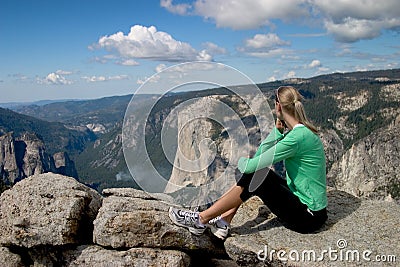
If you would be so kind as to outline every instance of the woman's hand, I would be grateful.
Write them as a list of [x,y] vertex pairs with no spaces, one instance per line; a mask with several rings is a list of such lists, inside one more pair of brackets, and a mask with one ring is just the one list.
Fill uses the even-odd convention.
[[277,118],[276,121],[276,128],[282,133],[283,133],[286,127],[285,122],[280,120],[280,119]]

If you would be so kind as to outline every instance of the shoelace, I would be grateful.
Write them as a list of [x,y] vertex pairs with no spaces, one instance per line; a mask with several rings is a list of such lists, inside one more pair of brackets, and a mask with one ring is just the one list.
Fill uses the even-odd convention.
[[197,213],[189,211],[180,211],[182,217],[183,216],[186,224],[187,223],[194,224],[194,222],[196,222],[198,217]]
[[209,221],[208,224],[215,224],[217,221],[221,219],[221,216],[218,216],[214,218]]

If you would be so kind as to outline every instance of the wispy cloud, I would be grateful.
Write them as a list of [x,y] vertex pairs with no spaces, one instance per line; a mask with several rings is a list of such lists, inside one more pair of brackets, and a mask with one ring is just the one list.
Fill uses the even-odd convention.
[[17,73],[13,74],[9,74],[8,77],[11,77],[17,81],[25,81],[29,79],[28,76],[25,75],[21,73]]
[[328,34],[326,33],[297,33],[295,34],[288,34],[285,36],[292,37],[307,38],[320,37],[325,36]]
[[136,66],[140,64],[136,61],[132,59],[125,59],[127,60],[122,60],[116,61],[116,64],[126,66]]
[[176,14],[183,15],[187,15],[189,11],[190,9],[191,11],[192,6],[189,4],[183,3],[185,4],[174,4],[173,5],[172,0],[161,0],[160,2],[160,6],[166,9],[170,12]]
[[124,80],[129,79],[129,76],[127,75],[117,75],[113,76],[86,76],[80,77],[87,82],[103,82],[117,80]]

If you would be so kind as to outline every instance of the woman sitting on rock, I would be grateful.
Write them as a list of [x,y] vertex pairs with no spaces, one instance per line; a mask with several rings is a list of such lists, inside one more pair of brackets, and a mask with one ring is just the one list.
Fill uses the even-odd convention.
[[[296,88],[289,86],[278,87],[275,96],[275,109],[277,117],[276,125],[266,139],[262,142],[253,158],[239,158],[238,169],[242,175],[237,184],[233,187],[208,209],[201,212],[196,212],[174,208],[170,208],[169,216],[176,225],[188,228],[192,234],[201,235],[209,226],[214,235],[221,239],[225,239],[229,235],[230,224],[236,212],[241,204],[252,196],[257,195],[286,227],[301,233],[313,232],[319,229],[327,219],[326,168],[325,156],[322,142],[318,136],[316,127],[311,124],[306,116],[302,102],[303,98]],[[286,179],[282,178],[269,168],[272,164],[283,160],[286,168]],[[284,133],[285,124],[289,131]]]

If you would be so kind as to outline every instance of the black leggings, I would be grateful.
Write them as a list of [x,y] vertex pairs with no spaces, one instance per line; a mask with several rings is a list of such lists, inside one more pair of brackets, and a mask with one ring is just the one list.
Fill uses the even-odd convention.
[[[327,213],[326,208],[319,211],[311,211],[305,204],[301,203],[298,197],[292,193],[287,184],[286,180],[279,176],[272,169],[266,168],[251,174],[241,174],[241,177],[237,183],[237,185],[245,188],[239,197],[244,201],[255,195],[256,196],[260,197],[265,204],[278,218],[283,224],[286,227],[300,233],[310,233],[319,229],[327,219]],[[250,185],[253,178],[256,179],[255,184],[260,186],[255,187],[254,184]]]

